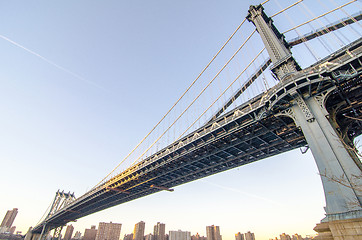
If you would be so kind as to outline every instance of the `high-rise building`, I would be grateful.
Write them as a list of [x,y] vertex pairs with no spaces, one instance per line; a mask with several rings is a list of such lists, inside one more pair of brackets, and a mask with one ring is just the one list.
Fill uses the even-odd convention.
[[236,235],[235,233],[235,240],[244,240],[244,234],[241,234],[239,231]]
[[113,222],[108,223],[100,222],[98,228],[95,240],[119,240],[120,238],[121,228],[122,224],[118,223],[111,223]]
[[154,232],[153,237],[154,235],[154,240],[163,240],[167,239],[165,237],[165,224],[158,222],[157,223],[154,227]]
[[196,235],[191,236],[191,240],[207,240],[207,238],[203,236],[200,236],[199,233],[196,233]]
[[9,232],[12,225],[18,212],[18,210],[19,209],[15,208],[12,210],[8,210],[0,226],[0,233]]
[[129,234],[126,234],[123,239],[124,240],[133,240],[133,233]]
[[148,234],[144,236],[144,240],[154,240],[154,234],[153,236],[150,232],[150,234]]
[[9,231],[11,233],[9,234],[14,234],[16,227],[14,226],[12,226]]
[[179,230],[177,231],[169,231],[169,240],[191,240],[191,233],[187,231],[183,231]]
[[135,225],[135,226],[133,234],[133,240],[143,240],[144,238],[145,224],[146,223],[142,221],[136,224]]
[[253,232],[252,234],[249,230],[248,232],[244,234],[245,238],[245,240],[255,240],[255,236]]
[[220,228],[221,227],[217,226],[211,225],[213,226],[207,226],[206,229],[207,240],[222,240],[222,236],[220,234]]
[[280,240],[291,240],[291,239],[290,235],[283,233],[280,235]]
[[300,235],[296,233],[297,234],[292,235],[292,240],[304,240],[304,238]]
[[63,240],[70,240],[72,237],[73,232],[74,228],[72,225],[68,225],[66,229],[66,230]]
[[79,231],[77,231],[74,236],[73,239],[81,239],[81,232]]
[[92,224],[91,229],[85,229],[84,236],[83,235],[83,240],[95,240],[97,234],[97,230],[95,225],[93,225]]
[[14,234],[15,230],[16,230],[16,226],[12,226],[9,231],[11,233],[9,234]]

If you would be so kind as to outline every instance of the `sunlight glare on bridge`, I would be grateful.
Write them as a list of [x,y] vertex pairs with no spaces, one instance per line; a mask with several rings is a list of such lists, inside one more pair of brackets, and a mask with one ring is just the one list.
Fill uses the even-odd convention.
[[[193,81],[188,80],[191,84],[179,99],[141,141],[120,163],[113,171],[98,184],[103,183],[129,167],[152,155],[161,149],[202,126],[214,117],[226,112],[248,101],[254,97],[265,92],[278,82],[269,69],[270,60],[258,33],[256,32],[255,27],[244,18],[241,23],[220,48],[206,66]],[[292,47],[292,52],[299,65],[304,68],[325,57],[342,47],[361,37],[361,23],[356,20],[355,16],[361,15],[361,3],[355,0],[349,1],[339,4],[335,0],[323,1],[281,1],[275,0],[273,1],[263,1],[266,11],[273,19],[276,26],[285,36],[287,42],[301,39],[299,43]],[[342,22],[345,19],[350,19],[354,24],[343,24],[344,28],[328,30],[327,26]],[[308,41],[305,35],[310,35],[320,29],[324,29],[327,34],[319,34],[317,38]]]

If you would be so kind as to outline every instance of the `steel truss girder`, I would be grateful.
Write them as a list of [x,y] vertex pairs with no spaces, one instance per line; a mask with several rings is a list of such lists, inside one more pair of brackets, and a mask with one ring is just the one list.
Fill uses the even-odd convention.
[[[306,145],[306,141],[300,130],[296,128],[291,119],[273,116],[284,109],[280,107],[285,105],[282,101],[292,101],[294,92],[304,93],[312,96],[331,88],[335,82],[340,84],[343,91],[361,86],[356,86],[352,83],[360,82],[360,78],[356,76],[338,79],[334,79],[331,73],[340,70],[348,70],[350,63],[360,75],[361,69],[358,64],[362,55],[361,39],[335,53],[329,57],[302,71],[293,79],[271,89],[265,94],[259,95],[230,112],[199,129],[127,170],[103,185],[99,186],[53,214],[47,220],[54,227],[63,225],[67,222],[103,209],[147,195],[161,190],[147,187],[152,184],[165,187],[171,187],[235,167],[255,161]],[[222,158],[217,152],[224,151],[231,153],[233,148],[241,151],[237,157]],[[129,190],[129,194],[106,190],[107,186],[124,187]],[[191,172],[185,168],[187,163],[191,169],[193,164],[204,168]],[[211,143],[219,149],[208,153],[207,145]],[[333,92],[328,99],[337,101],[338,92]],[[264,147],[257,143],[257,138],[259,142],[263,140],[269,144]],[[228,147],[219,146],[223,141],[229,142]],[[270,142],[265,140],[277,136],[277,140]],[[39,231],[41,224],[34,228],[34,232]],[[360,128],[355,124],[356,132],[361,132]],[[218,161],[212,160],[212,156],[218,159]],[[347,112],[348,106],[343,108]],[[178,161],[184,165],[177,165]],[[171,169],[171,165],[178,167]],[[247,145],[253,145],[254,149]],[[254,123],[255,127],[251,127]]]
[[[253,152],[248,154],[250,157],[248,158],[252,158],[255,160],[253,161],[258,160],[256,158],[251,155],[258,152],[260,152],[260,150],[257,150]],[[127,196],[124,198],[128,199],[132,197],[131,196]],[[212,171],[212,172],[216,172],[214,171],[216,170]],[[159,185],[161,184],[156,183]],[[209,155],[212,156],[212,154]],[[137,195],[139,194],[137,193],[136,193]],[[300,145],[296,146],[297,147]],[[277,145],[276,143],[275,145]],[[248,162],[250,162],[249,160]],[[217,171],[219,171],[218,169]]]

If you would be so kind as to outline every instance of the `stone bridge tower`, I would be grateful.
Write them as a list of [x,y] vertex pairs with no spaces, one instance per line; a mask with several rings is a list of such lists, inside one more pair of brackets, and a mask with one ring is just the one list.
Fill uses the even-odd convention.
[[[327,111],[326,102],[330,93],[337,89],[334,87],[323,91],[317,91],[313,94],[301,90],[288,92],[290,103],[290,107],[284,111],[278,112],[273,112],[273,114],[286,116],[292,118],[296,125],[300,127],[312,152],[321,176],[326,202],[325,212],[326,216],[315,229],[318,232],[321,239],[353,239],[362,238],[361,231],[362,233],[362,195],[361,191],[362,181],[361,163],[354,151],[350,151],[349,143],[342,136],[337,123],[333,117],[335,114]],[[282,85],[285,81],[293,81],[293,76],[301,70],[299,66],[292,56],[290,49],[282,34],[275,27],[272,20],[265,14],[261,5],[250,7],[247,19],[254,24],[262,39],[272,62],[271,70]]]

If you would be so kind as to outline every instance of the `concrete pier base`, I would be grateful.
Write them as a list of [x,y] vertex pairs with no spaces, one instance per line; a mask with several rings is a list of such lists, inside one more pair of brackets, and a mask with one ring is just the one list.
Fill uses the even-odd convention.
[[313,229],[317,232],[318,232],[318,236],[313,239],[318,240],[361,240],[362,238],[362,218],[357,218],[359,219],[353,219],[341,220],[326,222],[322,222],[316,225],[317,226]]

